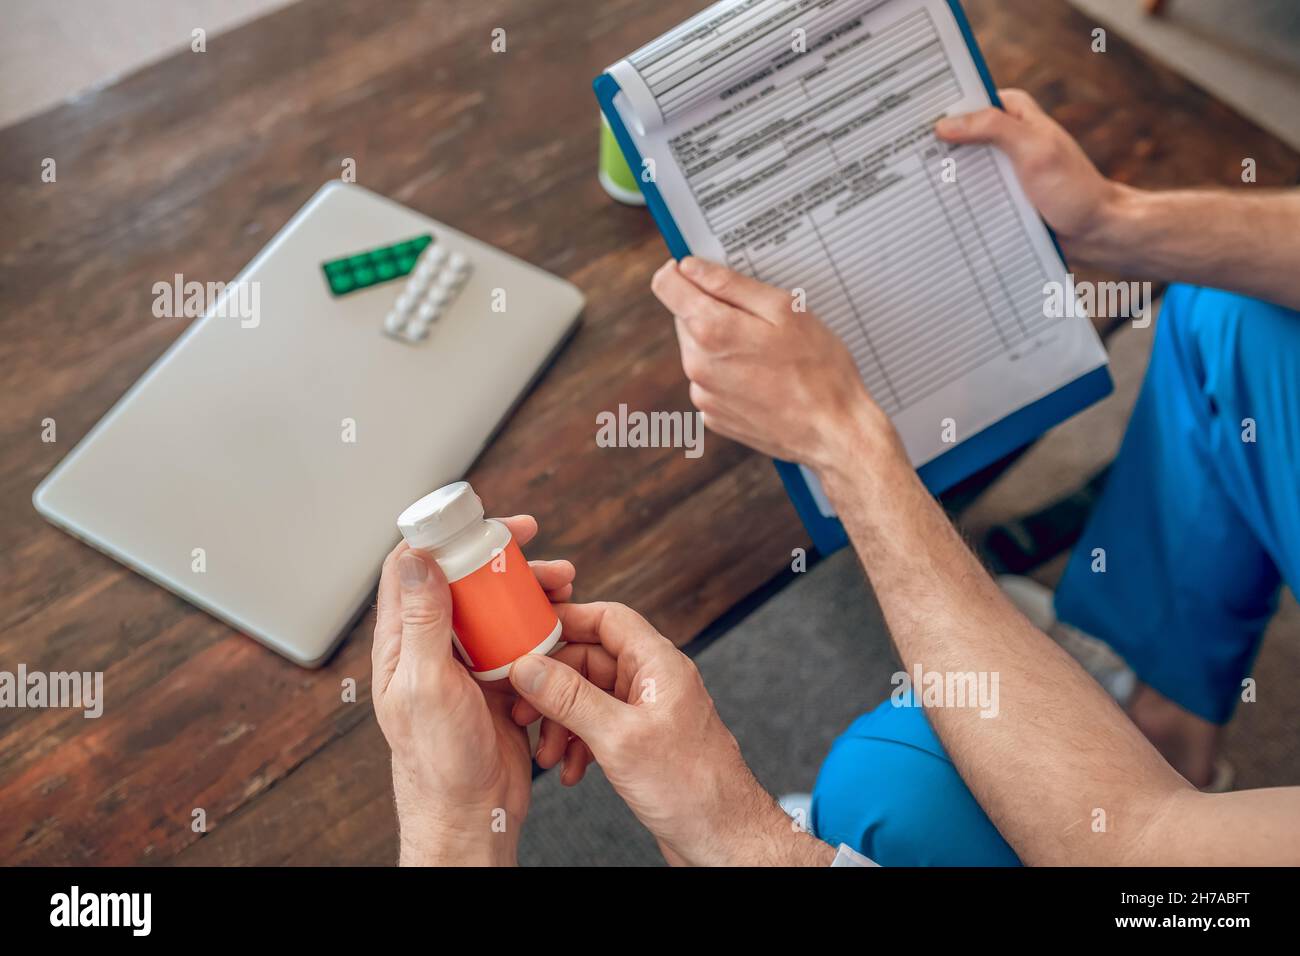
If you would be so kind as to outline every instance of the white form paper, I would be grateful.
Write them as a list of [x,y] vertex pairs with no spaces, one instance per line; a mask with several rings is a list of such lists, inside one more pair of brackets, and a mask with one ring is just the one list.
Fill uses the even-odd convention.
[[[623,91],[613,101],[643,157],[653,160],[656,184],[691,251],[786,289],[804,289],[809,307],[846,342],[872,395],[891,416],[917,468],[949,450],[942,423],[953,420],[958,443],[1107,362],[1089,320],[1044,315],[1045,284],[1066,281],[1066,269],[1005,156],[990,147],[947,147],[931,131],[938,117],[987,107],[991,100],[946,0],[724,0],[609,68]],[[804,471],[822,513],[833,513],[813,475]]]

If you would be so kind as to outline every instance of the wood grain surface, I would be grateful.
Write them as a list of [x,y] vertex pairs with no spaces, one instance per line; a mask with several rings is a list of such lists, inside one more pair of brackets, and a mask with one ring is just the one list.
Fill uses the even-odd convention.
[[[703,6],[698,0],[481,0],[472,4],[442,0],[307,0],[216,38],[202,55],[185,51],[0,133],[0,366],[3,370],[0,475],[0,669],[105,671],[105,714],[95,721],[69,710],[0,710],[0,861],[8,863],[392,863],[397,853],[386,748],[369,707],[369,612],[326,668],[305,672],[41,521],[29,501],[34,486],[181,332],[186,322],[151,317],[151,284],[179,272],[204,281],[230,279],[349,156],[364,185],[574,281],[589,299],[581,329],[469,476],[493,511],[536,513],[543,529],[529,553],[575,560],[579,598],[627,601],[682,644],[788,566],[792,549],[809,543],[768,460],[714,437],[698,461],[668,449],[606,451],[595,446],[595,413],[625,402],[632,408],[689,409],[671,323],[648,292],[649,275],[667,253],[646,213],[612,203],[596,183],[597,114],[589,82],[603,67]],[[1105,56],[1089,51],[1091,23],[1057,0],[972,0],[967,4],[996,79],[1031,90],[1075,134],[1109,175],[1147,186],[1238,183],[1242,158],[1256,158],[1261,185],[1296,182],[1300,156],[1113,36]],[[349,676],[359,683],[359,700],[344,704],[339,686]],[[40,182],[42,158],[57,159],[57,183]],[[42,419],[57,420],[58,442],[41,442]],[[507,30],[507,53],[490,51],[493,28]],[[206,810],[207,835],[191,831],[193,809]]]

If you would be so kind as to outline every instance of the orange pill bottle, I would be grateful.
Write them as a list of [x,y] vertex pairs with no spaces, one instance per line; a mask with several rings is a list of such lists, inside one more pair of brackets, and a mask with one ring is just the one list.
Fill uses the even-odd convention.
[[547,654],[554,648],[561,634],[561,623],[508,528],[499,521],[484,518],[483,504],[468,483],[460,480],[430,493],[404,510],[397,520],[398,527],[409,546],[429,552],[449,580],[452,599],[454,642],[463,660],[476,679],[487,681],[505,678],[513,661],[529,653]]

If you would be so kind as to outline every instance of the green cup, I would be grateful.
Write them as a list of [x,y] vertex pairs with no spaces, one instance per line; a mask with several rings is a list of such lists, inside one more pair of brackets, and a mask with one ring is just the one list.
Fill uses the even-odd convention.
[[601,134],[599,156],[599,181],[607,193],[616,200],[625,204],[643,206],[646,201],[640,190],[636,176],[628,164],[617,142],[607,119],[601,114]]

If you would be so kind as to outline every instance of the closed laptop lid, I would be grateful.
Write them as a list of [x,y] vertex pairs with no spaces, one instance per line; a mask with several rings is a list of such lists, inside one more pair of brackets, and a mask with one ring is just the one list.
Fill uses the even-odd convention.
[[[393,521],[402,509],[433,488],[461,477],[573,326],[584,301],[573,285],[353,184],[324,186],[233,282],[225,303],[196,321],[39,486],[33,500],[43,516],[293,660],[309,666],[322,662],[355,619],[374,587],[382,558],[399,537]],[[468,257],[474,271],[423,342],[404,342],[383,333],[383,319],[403,286],[401,279],[335,297],[324,279],[323,262],[425,234]]]

